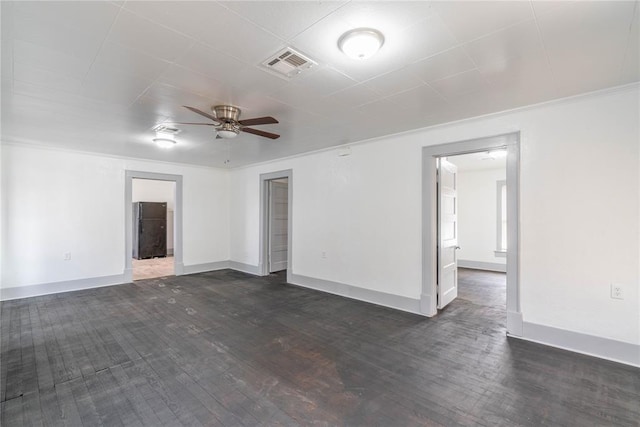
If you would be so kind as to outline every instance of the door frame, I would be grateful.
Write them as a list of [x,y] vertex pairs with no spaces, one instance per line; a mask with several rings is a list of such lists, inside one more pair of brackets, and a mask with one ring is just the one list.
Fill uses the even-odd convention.
[[522,336],[522,317],[520,305],[519,272],[519,206],[520,132],[505,134],[423,147],[422,152],[422,226],[423,230],[422,285],[420,308],[423,314],[430,317],[437,314],[437,199],[436,185],[437,181],[437,158],[492,150],[503,148],[507,149],[506,175],[507,187],[507,284],[506,295],[507,335]]
[[293,270],[292,257],[292,234],[293,178],[293,169],[260,174],[260,211],[259,234],[259,260],[258,271],[261,276],[265,276],[269,275],[268,256],[269,246],[269,181],[277,179],[287,178],[288,182],[287,192],[288,204],[288,211],[287,230],[288,234],[287,249],[287,282],[291,282],[291,275]]
[[175,183],[174,232],[174,274],[177,276],[184,274],[183,253],[183,232],[182,228],[183,208],[183,179],[182,175],[165,174],[159,173],[129,170],[125,170],[125,265],[124,274],[125,282],[131,282],[133,278],[132,256],[133,242],[133,230],[132,195],[133,179],[144,179],[160,181],[169,181]]

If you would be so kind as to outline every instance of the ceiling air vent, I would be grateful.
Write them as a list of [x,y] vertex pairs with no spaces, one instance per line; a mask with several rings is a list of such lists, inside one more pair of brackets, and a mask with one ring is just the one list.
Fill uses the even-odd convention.
[[318,64],[316,62],[289,47],[278,52],[261,63],[263,67],[281,76],[288,78],[294,77],[304,71]]
[[162,124],[158,124],[152,128],[152,131],[159,133],[169,134],[174,136],[181,132],[181,130],[176,128],[172,127]]

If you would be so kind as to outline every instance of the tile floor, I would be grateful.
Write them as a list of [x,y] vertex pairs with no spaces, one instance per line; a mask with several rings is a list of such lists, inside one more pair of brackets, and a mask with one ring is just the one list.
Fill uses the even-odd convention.
[[135,259],[132,260],[133,272],[133,280],[138,280],[170,276],[174,275],[174,259],[172,255],[164,258],[156,258],[139,260]]

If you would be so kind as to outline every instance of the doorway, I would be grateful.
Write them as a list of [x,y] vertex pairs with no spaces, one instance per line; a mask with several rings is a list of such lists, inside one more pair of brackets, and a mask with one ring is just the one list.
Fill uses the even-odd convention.
[[[124,273],[126,281],[130,282],[135,279],[166,276],[167,275],[183,275],[182,220],[182,175],[163,174],[128,170],[125,173],[125,269]],[[156,229],[155,238],[164,234],[165,240],[164,250],[155,240],[151,242],[152,252],[151,256],[144,255],[140,256],[141,252],[134,250],[134,234],[139,237],[141,218],[151,220],[146,223],[150,228]],[[139,202],[150,203],[146,207],[147,214],[136,218],[141,209]],[[134,276],[134,262],[137,270]]]
[[[438,314],[440,291],[442,289],[450,291],[446,298],[455,299],[457,288],[453,293],[447,286],[441,287],[439,281],[445,267],[452,262],[447,254],[441,253],[442,241],[441,237],[443,223],[440,219],[442,215],[448,216],[448,223],[445,227],[457,224],[457,218],[450,216],[452,208],[455,215],[457,213],[455,195],[453,193],[453,202],[444,203],[440,200],[439,175],[438,177],[440,159],[458,155],[479,152],[488,152],[496,150],[506,150],[506,222],[507,226],[506,279],[507,334],[517,336],[522,336],[522,319],[519,302],[518,266],[519,230],[518,212],[519,188],[519,132],[504,135],[423,147],[423,278],[421,300],[421,312],[429,317]],[[454,248],[453,253],[457,251],[457,234],[448,233],[449,240],[447,244],[447,248]],[[451,199],[451,193],[447,191],[447,196]],[[450,181],[447,185],[451,188]]]
[[464,300],[473,304],[492,308],[493,321],[505,326],[504,315],[506,308],[506,206],[506,148],[442,157],[438,158],[437,189],[438,195],[438,274],[437,308],[442,309],[454,300]]
[[292,247],[291,243],[292,239],[292,170],[276,172],[260,175],[261,200],[260,213],[260,253],[259,268],[261,275],[266,275],[277,273],[284,276],[286,271],[287,279],[291,273]]
[[139,280],[169,276],[173,276],[175,273],[173,253],[174,254],[175,181],[169,181],[134,178],[132,182],[132,197],[133,243],[132,258],[133,280]]

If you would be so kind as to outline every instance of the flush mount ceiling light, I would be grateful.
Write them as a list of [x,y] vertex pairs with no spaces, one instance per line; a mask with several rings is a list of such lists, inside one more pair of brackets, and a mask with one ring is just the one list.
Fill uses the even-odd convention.
[[154,142],[161,148],[166,149],[172,148],[176,143],[176,141],[172,139],[168,138],[154,138],[153,141]]
[[156,132],[156,137],[151,140],[159,147],[164,149],[168,149],[174,147],[176,143],[176,141],[171,134],[166,133],[162,132]]
[[176,143],[175,136],[181,132],[180,129],[163,124],[157,124],[151,129],[154,131],[156,136],[152,140],[157,146],[164,149],[168,149],[174,147]]
[[345,32],[338,41],[338,47],[343,53],[353,59],[362,60],[369,58],[375,54],[380,49],[384,43],[384,36],[380,31],[370,28],[358,28]]

